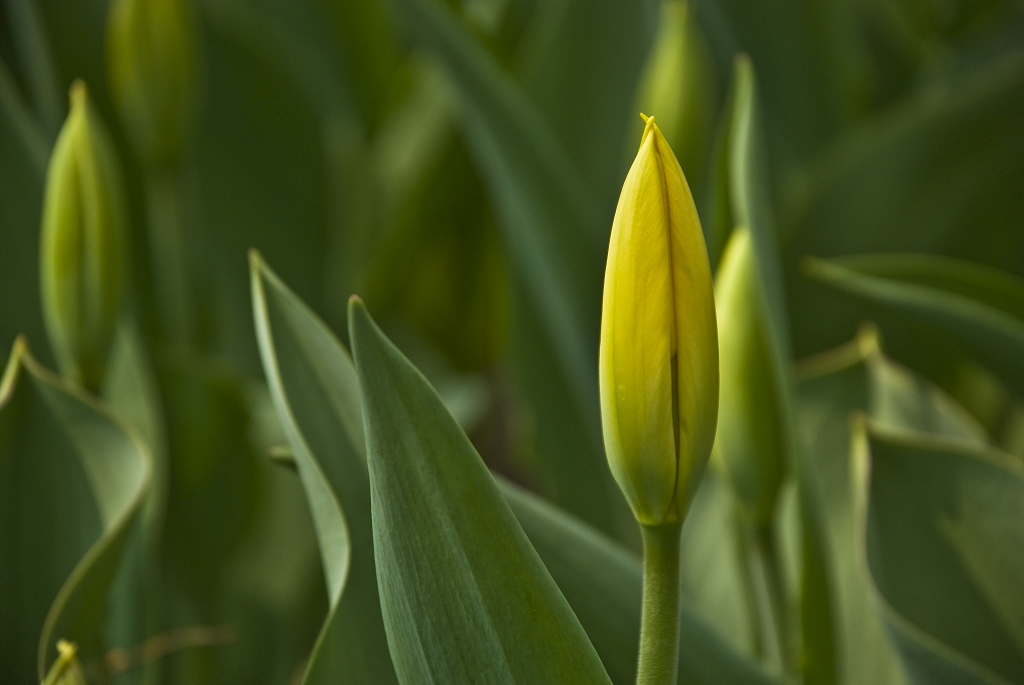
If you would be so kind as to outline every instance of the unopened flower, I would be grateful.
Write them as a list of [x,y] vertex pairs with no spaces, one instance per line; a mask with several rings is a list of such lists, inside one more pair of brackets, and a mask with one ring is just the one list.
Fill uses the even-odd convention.
[[757,526],[770,526],[785,473],[785,460],[778,411],[778,384],[771,361],[765,329],[766,314],[757,284],[750,233],[746,227],[737,227],[733,232],[726,246],[716,277],[716,292],[721,362],[721,396],[715,447],[716,457],[721,459],[746,517]]
[[121,176],[111,143],[98,115],[91,106],[85,84],[77,80],[70,91],[70,111],[57,139],[49,162],[42,217],[40,265],[43,312],[50,340],[62,372],[95,391],[101,383],[115,332],[122,289],[122,248],[127,214]]
[[174,165],[180,155],[197,86],[198,41],[193,13],[189,0],[114,0],[111,5],[107,36],[107,62],[110,85],[122,119],[136,149],[148,163],[160,166]]
[[640,523],[650,525],[682,521],[713,447],[717,419],[719,363],[714,293],[707,252],[694,201],[675,155],[651,116],[646,123],[639,151],[625,179],[613,221],[604,286],[599,375],[604,439],[610,467]]

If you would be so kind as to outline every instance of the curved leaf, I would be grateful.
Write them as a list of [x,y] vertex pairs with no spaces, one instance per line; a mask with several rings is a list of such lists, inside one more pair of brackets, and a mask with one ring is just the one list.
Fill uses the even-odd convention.
[[955,259],[924,255],[868,255],[828,261],[810,258],[805,261],[806,271],[811,277],[863,299],[919,317],[951,332],[1019,390],[1024,390],[1024,367],[1019,363],[1024,350],[1024,282],[1000,271]]
[[512,514],[475,449],[425,379],[380,332],[359,300],[350,302],[350,331],[363,400],[373,516],[373,528],[382,611],[400,682],[528,682],[591,683],[610,682],[598,656],[580,624]]
[[1001,453],[961,441],[897,432],[863,422],[855,429],[857,481],[857,512],[861,549],[884,616],[912,681],[922,685],[1018,683],[1024,678],[1024,568],[1024,471],[1018,462]]
[[935,386],[883,356],[875,329],[866,326],[853,342],[801,362],[799,391],[801,427],[814,485],[823,504],[822,513],[827,532],[825,550],[833,594],[838,682],[854,685],[870,682],[879,685],[903,683],[905,679],[897,657],[870,596],[866,578],[856,562],[854,499],[852,476],[850,415],[862,411],[881,427],[922,432],[985,444],[985,432],[970,415]]
[[128,534],[142,507],[149,484],[151,466],[148,452],[139,439],[93,398],[43,368],[31,357],[22,338],[16,343],[0,387],[0,551],[0,641],[5,645],[0,658],[0,676],[6,682],[29,682],[42,680],[56,656],[56,640],[65,638],[77,644],[84,659],[96,660],[103,656],[105,604]]
[[336,682],[341,678],[354,683],[386,683],[395,681],[380,611],[374,562],[368,478],[365,464],[358,382],[352,362],[329,329],[286,287],[253,250],[250,254],[254,314],[259,345],[275,408],[283,426],[309,502],[325,570],[330,609],[302,681],[308,684]]

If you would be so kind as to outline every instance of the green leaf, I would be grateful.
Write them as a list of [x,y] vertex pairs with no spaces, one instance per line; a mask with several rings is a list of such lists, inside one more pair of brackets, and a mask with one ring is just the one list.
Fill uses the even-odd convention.
[[[47,340],[40,310],[39,277],[39,235],[44,182],[50,144],[22,100],[15,79],[0,60],[0,250],[6,256],[4,269],[0,269],[0,293],[18,293],[18,297],[7,297],[0,323],[0,349],[7,349],[19,334],[24,333],[41,345]],[[47,352],[42,347],[39,351],[45,362]]]
[[498,491],[495,482],[465,435],[424,378],[380,332],[359,300],[350,303],[350,332],[362,392],[381,603],[396,669],[401,682],[534,682],[587,683],[610,682],[601,661],[577,619]]
[[1016,115],[1024,106],[1024,52],[1018,43],[1013,51],[991,58],[999,50],[981,51],[987,57],[979,66],[951,69],[925,81],[913,94],[856,127],[852,127],[812,165],[804,169],[785,219],[792,278],[792,311],[799,352],[805,355],[831,346],[851,334],[859,322],[857,310],[842,304],[830,293],[798,279],[796,261],[807,255],[831,258],[843,255],[885,252],[942,252],[1018,272],[1024,267],[1019,186],[1024,182],[1024,131]]
[[966,252],[992,263],[1021,266],[1018,256],[1001,252],[1011,246],[1020,246],[1018,194],[1013,189],[1024,177],[1024,167],[1018,153],[1024,143],[1024,133],[1015,114],[1024,104],[1024,51],[1018,43],[1015,50],[994,55],[973,68],[950,68],[927,80],[900,102],[846,132],[806,172],[805,192],[790,218],[794,256],[811,254],[829,257],[845,254],[890,251],[947,251],[951,254]]
[[279,416],[308,499],[320,547],[329,599],[329,612],[305,672],[303,683],[310,685],[329,682],[380,683],[396,682],[379,606],[371,524],[369,483],[366,471],[358,381],[351,361],[330,330],[279,280],[255,251],[250,254],[254,314],[260,349],[275,408]]
[[[629,685],[635,682],[642,588],[642,567],[639,559],[600,533],[533,495],[503,480],[499,480],[502,491],[514,513],[597,649],[613,683]],[[733,650],[684,600],[681,629],[681,648],[679,658],[679,682],[696,685],[729,684],[766,684],[776,682],[754,663]]]
[[723,71],[738,52],[749,54],[763,85],[763,119],[773,154],[779,160],[792,163],[808,157],[852,119],[860,84],[852,55],[857,48],[857,26],[852,20],[852,7],[840,2],[810,3],[799,0],[780,0],[770,10],[739,0],[696,1],[696,16],[704,24]]
[[[339,471],[338,482],[325,483],[344,512],[352,549],[350,567],[339,610],[335,608],[329,621],[339,622],[344,613],[360,609],[361,633],[370,634],[375,623],[382,626],[370,544],[361,547],[356,530],[370,531],[369,501],[359,488],[369,489],[362,448],[363,439],[357,380],[348,354],[326,326],[275,276],[256,254],[251,257],[257,329],[275,399],[275,408],[290,433],[289,444],[299,444],[317,462]],[[593,642],[615,684],[631,685],[635,679],[642,574],[639,560],[586,525],[549,504],[499,479],[504,496]],[[693,648],[681,650],[680,672],[696,683],[769,683],[756,666],[729,648],[693,610],[684,608],[682,633]],[[308,668],[311,673],[323,672],[325,678],[351,672],[351,664],[331,656],[330,638],[321,637],[320,645]],[[390,659],[382,636],[373,647],[382,659]],[[359,590],[364,566],[369,569],[369,582]],[[312,479],[308,489],[323,491],[323,482]],[[296,456],[290,448],[284,462],[296,466]],[[378,672],[373,682],[382,682],[387,674]]]
[[939,256],[891,254],[850,257],[831,261],[807,259],[805,270],[813,278],[862,299],[902,313],[907,313],[949,331],[1018,390],[1024,392],[1024,367],[1019,363],[1024,349],[1024,282],[1000,271],[963,261]]
[[681,546],[681,565],[683,593],[692,605],[693,612],[741,654],[752,657],[761,653],[762,634],[758,623],[757,600],[752,574],[747,531],[740,525],[738,495],[723,473],[720,464],[713,459],[695,496],[684,524]]
[[856,429],[857,511],[861,548],[881,609],[911,680],[919,684],[1009,683],[1024,680],[1024,591],[1020,582],[1024,572],[1024,470],[1017,461],[1002,453],[960,441],[898,432],[863,423]]
[[[459,23],[452,12],[435,0],[401,0],[398,4],[415,36],[438,55],[457,90],[466,139],[493,201],[517,287],[513,311],[515,356],[533,411],[541,457],[549,463],[555,497],[578,514],[610,531],[614,526],[610,513],[622,508],[622,497],[615,491],[604,458],[600,431],[597,386],[597,348],[602,270],[611,215],[606,216],[558,138],[525,93]],[[569,407],[558,413],[571,427],[559,423],[542,407],[550,402]],[[580,438],[567,450],[558,437],[563,429]],[[571,494],[580,488],[588,494],[586,502]]]
[[864,412],[878,425],[900,430],[911,430],[984,444],[987,438],[978,423],[935,386],[883,356],[875,329],[866,326],[855,341],[807,360],[801,364],[800,415],[811,477],[820,502],[827,534],[824,549],[827,556],[836,633],[838,682],[854,685],[859,683],[896,684],[904,682],[903,672],[871,599],[866,579],[856,559],[852,474],[850,416],[855,412]]
[[[736,225],[749,227],[753,254],[752,267],[759,311],[764,312],[764,340],[775,383],[780,445],[797,478],[802,542],[802,583],[800,599],[800,626],[803,639],[802,669],[807,682],[812,685],[825,685],[834,682],[835,662],[831,615],[823,548],[825,535],[821,518],[821,504],[816,498],[795,427],[795,384],[791,369],[792,348],[778,245],[778,237],[767,169],[768,162],[761,128],[755,76],[750,60],[741,56],[736,61],[731,102],[729,144],[722,150],[729,155],[729,193],[732,219]],[[780,623],[783,650],[787,650],[791,623],[785,616]],[[791,665],[795,655],[782,653],[783,665]],[[773,555],[776,546],[770,540],[764,550]],[[776,606],[786,606],[785,597],[779,597]],[[785,591],[777,588],[774,595],[782,595]],[[776,577],[783,575],[775,568]]]
[[107,591],[116,572],[128,533],[140,512],[149,484],[151,465],[147,451],[138,438],[97,401],[38,365],[21,338],[15,345],[0,387],[0,501],[6,503],[0,515],[0,634],[5,656],[0,662],[0,677],[7,682],[29,682],[42,680],[56,656],[55,644],[63,637],[76,643],[85,659],[98,660],[104,653],[103,628]]
[[190,249],[189,267],[198,271],[203,297],[194,285],[192,294],[203,315],[213,322],[213,341],[217,349],[230,351],[233,359],[258,366],[248,309],[245,251],[252,246],[278,256],[280,270],[307,300],[320,303],[331,253],[328,237],[331,227],[329,178],[325,153],[325,121],[306,84],[309,72],[295,55],[286,35],[240,3],[206,3],[201,14],[204,42],[204,90],[196,120],[195,143],[185,161],[186,198],[194,202],[182,241]]
[[[514,69],[526,91],[601,204],[602,212],[612,213],[629,159],[622,153],[638,144],[643,124],[635,108],[635,97],[644,64],[653,43],[659,19],[660,0],[642,0],[626,3],[595,3],[588,0],[570,0],[557,4],[539,3],[532,29],[521,42]],[[634,134],[637,140],[626,140]]]

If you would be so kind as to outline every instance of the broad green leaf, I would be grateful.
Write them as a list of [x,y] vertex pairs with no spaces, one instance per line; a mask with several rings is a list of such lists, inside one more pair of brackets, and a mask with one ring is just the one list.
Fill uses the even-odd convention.
[[149,484],[151,466],[149,455],[141,441],[97,401],[40,366],[30,355],[23,339],[18,339],[0,386],[0,499],[4,504],[0,519],[0,640],[5,645],[0,658],[0,674],[5,682],[29,682],[42,680],[56,657],[56,642],[65,638],[77,644],[83,659],[93,663],[103,657],[105,604],[129,531],[141,510]]
[[806,272],[814,278],[859,298],[902,313],[907,313],[949,331],[1018,390],[1024,391],[1024,367],[1019,363],[1024,350],[1024,282],[1000,271],[956,259],[926,255],[871,255],[844,258],[830,261],[811,259],[806,261]]
[[[613,682],[622,685],[634,684],[639,637],[642,573],[640,560],[603,535],[555,507],[516,486],[499,480],[504,496],[595,646]],[[679,682],[697,685],[767,684],[775,682],[752,661],[742,656],[721,639],[688,603],[684,603],[681,619],[681,647],[679,661]]]
[[[349,474],[337,483],[326,483],[343,510],[350,532],[370,525],[369,503],[357,486],[361,482],[369,489],[361,445],[363,440],[357,380],[347,353],[326,326],[253,255],[254,301],[262,352],[268,357],[268,378],[282,390],[275,407],[291,434],[290,443],[299,444],[316,460]],[[639,624],[641,570],[639,560],[592,529],[554,507],[499,479],[503,494],[593,642],[614,683],[630,685],[634,682]],[[752,683],[769,682],[754,665],[728,647],[692,609],[683,610],[683,633],[693,648],[681,651],[680,670],[695,683]],[[342,597],[341,609],[335,609],[330,620],[337,622],[353,606],[371,614],[361,623],[365,627],[381,620],[370,547],[367,554],[360,554],[357,536],[351,533],[351,566]],[[328,638],[324,637],[309,669],[327,675],[350,671],[348,663],[328,657]],[[360,565],[370,566],[370,585],[358,595]],[[384,658],[389,658],[382,636],[376,648]],[[281,458],[296,467],[297,455],[290,452]]]
[[886,358],[880,350],[876,330],[867,326],[853,342],[802,362],[799,390],[801,426],[813,485],[823,505],[821,510],[827,533],[824,547],[832,590],[830,594],[836,628],[837,682],[853,685],[868,682],[880,685],[904,683],[904,675],[869,594],[866,581],[855,555],[850,418],[855,412],[864,412],[879,425],[896,429],[920,431],[983,444],[987,438],[975,420],[933,385]]
[[254,314],[261,354],[276,410],[284,428],[308,500],[318,538],[327,586],[330,609],[302,681],[310,685],[329,682],[384,683],[395,681],[379,606],[370,512],[370,492],[365,463],[358,381],[351,360],[332,333],[268,268],[254,251],[250,257]]
[[382,609],[396,671],[401,682],[532,682],[589,683],[611,682],[593,646],[513,515],[481,459],[428,383],[377,328],[359,300],[350,302],[350,334],[362,393],[373,518],[373,531]]
[[[549,412],[533,407],[538,439],[552,436],[552,442],[537,444],[544,461],[562,460],[548,469],[557,499],[608,531],[613,528],[609,513],[621,508],[622,497],[615,492],[603,457],[597,398],[597,348],[602,269],[611,215],[604,216],[599,203],[552,129],[516,83],[459,23],[452,12],[436,0],[402,0],[397,3],[415,37],[437,54],[456,88],[467,141],[494,204],[516,284],[513,321],[514,356],[525,377],[523,383],[531,403],[542,404],[550,398],[573,407],[560,415],[576,424],[571,431],[579,438],[569,452],[556,439],[563,427],[552,420]],[[586,503],[567,495],[578,487],[588,493]],[[542,377],[533,373],[541,365],[547,373]]]
[[1000,452],[961,441],[889,430],[863,422],[855,430],[855,463],[857,474],[857,513],[861,550],[882,612],[912,682],[924,685],[1012,683],[1024,680],[1024,590],[1019,580],[1024,575],[1024,472],[1019,462]]

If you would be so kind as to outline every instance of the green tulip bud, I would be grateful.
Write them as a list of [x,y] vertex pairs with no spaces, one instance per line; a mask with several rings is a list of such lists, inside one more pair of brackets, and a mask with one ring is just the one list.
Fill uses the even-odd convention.
[[685,0],[662,0],[660,7],[659,27],[644,70],[639,91],[639,106],[658,113],[659,126],[671,145],[680,152],[680,163],[685,172],[691,175],[700,172],[704,153],[710,140],[713,126],[714,80],[711,74],[711,61],[706,44],[695,23],[689,3]]
[[721,391],[715,448],[716,460],[720,458],[747,517],[758,526],[767,526],[771,522],[785,471],[784,451],[778,415],[777,384],[767,345],[764,312],[757,287],[750,233],[745,227],[735,228],[726,246],[716,278],[715,288],[718,317]]
[[599,378],[604,440],[611,470],[640,523],[649,526],[682,521],[705,468],[713,444],[717,419],[719,363],[714,295],[707,252],[694,201],[676,157],[652,117],[645,118],[646,124],[638,153],[625,179],[613,221],[605,278],[601,329]]
[[70,91],[70,111],[57,139],[49,162],[42,217],[40,267],[43,311],[48,333],[62,372],[94,390],[100,386],[115,333],[122,286],[122,244],[127,216],[122,181],[112,145],[99,117],[90,104],[85,84],[77,80]]
[[107,44],[108,76],[114,98],[133,144],[147,162],[159,166],[174,165],[181,152],[196,89],[197,45],[196,29],[189,0],[113,0],[108,21]]

